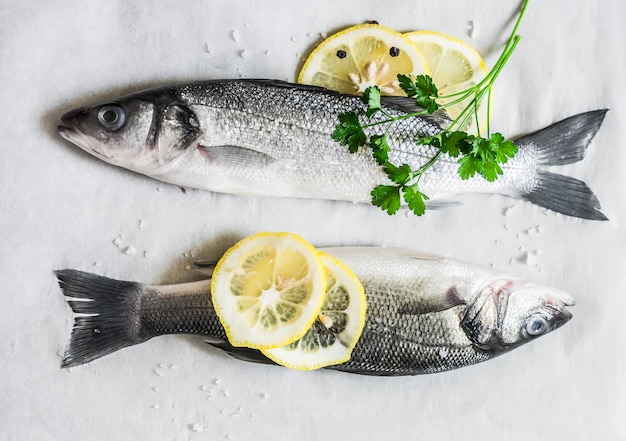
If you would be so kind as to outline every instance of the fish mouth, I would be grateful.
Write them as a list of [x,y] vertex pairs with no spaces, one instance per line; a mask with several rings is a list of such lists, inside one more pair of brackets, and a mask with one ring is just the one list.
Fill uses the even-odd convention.
[[57,125],[57,130],[60,136],[66,140],[70,141],[71,142],[74,137],[75,133],[75,131],[73,128],[61,125]]
[[83,117],[85,115],[89,112],[89,108],[84,107],[76,109],[67,112],[61,116],[61,123],[63,124],[57,126],[57,130],[60,135],[65,139],[72,142],[81,134],[76,128],[77,126],[76,122],[77,118]]
[[567,308],[575,305],[575,301],[569,294],[561,292],[555,292],[550,295],[546,301],[545,306],[551,314],[553,318],[553,324],[552,329],[557,329],[573,318],[573,315]]
[[563,307],[555,307],[553,306],[548,309],[552,309],[553,317],[552,329],[556,329],[562,326],[573,318],[573,314],[568,310]]
[[[62,125],[58,125],[57,130],[60,136],[64,139],[99,158],[111,163],[116,157],[107,155],[100,151],[90,146],[89,137],[85,135],[80,131],[74,128]],[[63,119],[65,119],[65,115]]]

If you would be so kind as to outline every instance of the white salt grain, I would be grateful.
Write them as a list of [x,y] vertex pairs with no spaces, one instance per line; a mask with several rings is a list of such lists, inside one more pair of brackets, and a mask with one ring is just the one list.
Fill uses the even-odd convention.
[[193,423],[191,426],[191,430],[195,432],[204,432],[208,429],[203,425],[198,423]]
[[508,217],[509,216],[511,215],[516,208],[516,205],[513,205],[504,210],[503,215]]

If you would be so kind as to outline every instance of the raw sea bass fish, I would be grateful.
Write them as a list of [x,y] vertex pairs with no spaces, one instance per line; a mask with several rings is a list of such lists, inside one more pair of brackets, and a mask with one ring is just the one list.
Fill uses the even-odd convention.
[[[353,270],[364,286],[367,302],[366,322],[361,336],[348,362],[329,368],[354,373],[376,375],[410,375],[439,372],[474,364],[497,356],[560,327],[572,317],[566,307],[574,304],[573,297],[557,290],[528,283],[488,268],[396,248],[364,247],[325,249]],[[173,285],[156,286],[116,280],[76,270],[56,270],[59,283],[73,311],[77,313],[70,341],[66,350],[63,366],[70,367],[88,362],[125,347],[137,344],[159,335],[170,334],[198,334],[208,338],[207,342],[238,358],[249,361],[272,363],[257,350],[230,346],[212,304],[209,280]]]
[[[341,113],[365,107],[359,97],[340,94],[319,88],[267,80],[225,80],[193,83],[150,90],[121,98],[109,103],[77,109],[64,115],[59,130],[61,136],[104,161],[177,185],[231,194],[327,199],[371,203],[371,191],[376,185],[392,183],[365,148],[354,155],[330,137]],[[601,125],[606,111],[601,110],[577,115],[515,141],[520,149],[516,157],[503,166],[504,174],[493,184],[480,177],[462,181],[457,172],[458,162],[448,157],[437,162],[421,180],[421,190],[433,200],[465,193],[497,193],[523,199],[567,215],[590,219],[605,220],[597,198],[582,181],[546,171],[545,167],[572,163],[582,159],[589,143]],[[394,125],[388,134],[393,151],[389,161],[398,164],[406,163],[417,169],[436,154],[431,146],[417,146],[413,141],[417,136],[437,134],[450,120],[442,114],[411,118]],[[383,97],[383,106],[386,112],[396,116],[417,110],[413,100],[405,97]]]

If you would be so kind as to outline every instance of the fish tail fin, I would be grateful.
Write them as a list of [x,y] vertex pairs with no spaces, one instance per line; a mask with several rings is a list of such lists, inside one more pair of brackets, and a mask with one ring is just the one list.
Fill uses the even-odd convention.
[[66,300],[76,315],[70,339],[65,351],[62,367],[71,367],[86,363],[126,347],[143,341],[139,335],[139,299],[142,289],[141,284],[116,280],[90,273],[69,269],[54,271],[64,295],[73,300]]
[[600,211],[600,204],[597,197],[585,183],[577,179],[554,173],[543,171],[543,167],[564,165],[574,163],[583,159],[590,143],[599,129],[608,110],[602,110],[592,111],[573,116],[515,141],[518,146],[526,145],[536,151],[538,166],[536,183],[532,188],[522,192],[522,198],[538,205],[566,215],[593,220],[607,220],[606,216]]

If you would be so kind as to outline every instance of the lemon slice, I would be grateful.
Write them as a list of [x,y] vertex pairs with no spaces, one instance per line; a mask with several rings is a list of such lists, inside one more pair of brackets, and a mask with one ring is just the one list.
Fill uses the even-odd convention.
[[326,274],[319,253],[313,246],[295,234],[263,232],[243,239],[227,251],[218,262],[214,271],[211,285],[213,305],[232,345],[263,349],[285,346],[302,337],[317,318],[324,301],[326,289]]
[[347,94],[361,93],[368,87],[377,85],[384,95],[404,95],[397,80],[397,74],[416,75],[428,73],[424,58],[417,47],[404,35],[386,27],[376,24],[363,24],[343,30],[329,37],[313,50],[304,64],[298,78],[299,83],[315,85]]
[[[437,87],[440,95],[447,95],[464,90],[476,85],[487,75],[488,71],[483,60],[478,52],[468,44],[461,40],[448,35],[432,31],[416,31],[405,34],[420,50],[424,56],[434,83]],[[472,97],[445,109],[454,120],[470,102]],[[487,120],[486,97],[481,103],[478,110],[478,117],[481,127]],[[468,124],[462,129],[470,133],[478,131],[475,116],[472,117]],[[439,100],[439,104],[444,104],[453,100],[454,98]]]
[[262,350],[266,356],[281,365],[299,370],[310,370],[341,363],[349,360],[352,352],[360,336],[365,322],[366,300],[363,287],[358,279],[351,270],[335,258],[326,254],[322,254],[322,261],[326,268],[327,280],[327,289],[325,299],[318,318],[302,338],[284,347],[274,349]]

